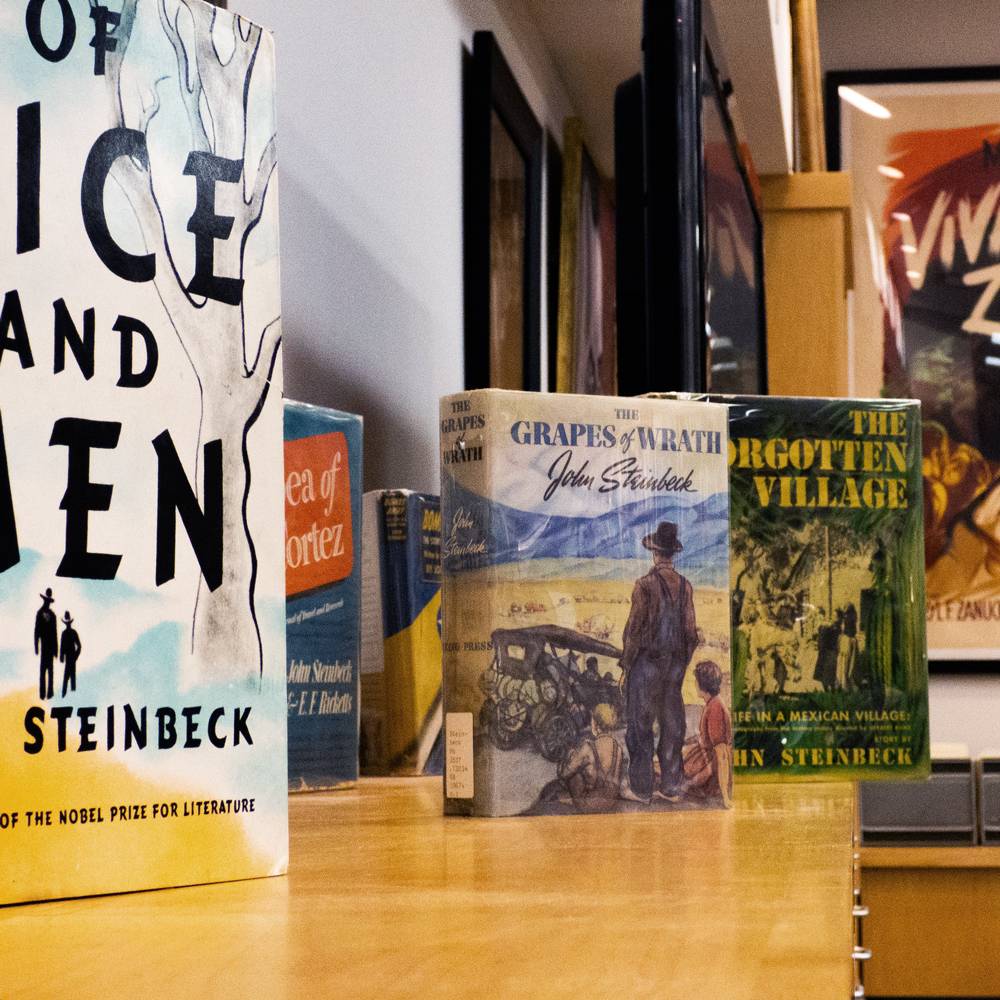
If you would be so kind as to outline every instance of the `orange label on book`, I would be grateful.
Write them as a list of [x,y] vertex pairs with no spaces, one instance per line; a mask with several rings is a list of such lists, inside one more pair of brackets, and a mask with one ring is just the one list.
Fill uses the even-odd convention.
[[332,584],[349,576],[353,567],[351,496],[347,445],[344,433],[338,431],[284,442],[286,529],[285,533],[286,597]]

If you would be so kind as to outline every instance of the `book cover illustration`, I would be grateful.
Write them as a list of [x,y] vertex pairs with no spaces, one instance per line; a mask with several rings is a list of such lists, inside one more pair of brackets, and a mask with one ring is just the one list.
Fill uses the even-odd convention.
[[281,873],[288,867],[282,540],[280,332],[273,41],[261,28],[197,0],[127,0],[106,6],[75,0],[35,2],[5,5],[0,21],[5,128],[0,133],[9,207],[0,237],[4,285],[0,329],[0,904]]
[[364,495],[364,550],[362,632],[361,768],[365,774],[421,773],[441,726],[441,520],[439,496],[407,490],[378,490]]
[[335,410],[286,400],[284,405],[285,497],[286,646],[288,717],[288,791],[306,791],[352,784],[358,777],[359,671],[360,664],[362,417]]
[[733,703],[735,770],[740,779],[775,776],[843,780],[920,777],[929,773],[928,705],[919,403],[911,400],[849,400],[711,395],[730,404],[731,571],[733,638]]
[[478,390],[441,400],[443,611],[446,812],[481,815],[549,814],[716,808],[729,804],[731,763],[727,414],[724,407],[700,403]]

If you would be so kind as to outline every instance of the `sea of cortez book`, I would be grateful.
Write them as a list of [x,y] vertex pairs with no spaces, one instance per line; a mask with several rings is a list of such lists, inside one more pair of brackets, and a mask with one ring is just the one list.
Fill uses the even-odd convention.
[[359,690],[361,572],[362,416],[288,400],[284,401],[285,497],[286,645],[288,701],[288,788],[292,792],[351,786],[358,776]]
[[279,272],[273,38],[257,26],[199,0],[141,1],[108,6],[65,0],[8,6],[0,23],[4,224],[0,230],[0,267],[5,275],[0,312],[0,904],[271,875],[286,872],[288,855]]
[[370,491],[363,496],[362,648],[361,685],[361,771],[367,775],[421,773],[441,728],[441,521],[439,496],[406,489]]
[[730,801],[731,764],[727,410],[714,404],[477,389],[445,397],[440,404],[442,535],[443,690],[445,723],[445,813],[492,816],[723,808]]
[[704,398],[727,403],[730,415],[731,564],[735,773],[741,780],[785,778],[841,780],[923,778],[930,773],[920,404],[914,400],[858,400],[710,395]]

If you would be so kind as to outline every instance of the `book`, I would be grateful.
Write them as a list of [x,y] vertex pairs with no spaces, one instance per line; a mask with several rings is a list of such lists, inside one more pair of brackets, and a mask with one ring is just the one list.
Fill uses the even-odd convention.
[[441,399],[443,686],[445,725],[445,812],[488,816],[720,808],[729,802],[731,763],[727,411],[713,404],[476,389]]
[[288,786],[290,792],[351,786],[358,776],[361,569],[362,416],[288,400],[284,402],[286,629],[288,724]]
[[402,489],[370,491],[363,497],[362,647],[361,676],[361,769],[364,774],[422,773],[441,726],[440,690],[441,686],[440,563],[441,523],[439,496]]
[[129,3],[117,10],[79,0],[27,4],[0,22],[6,236],[0,242],[4,278],[0,334],[0,904],[282,874],[288,858],[281,474],[282,422],[273,41],[261,27],[196,0],[158,4]]
[[846,780],[928,776],[930,755],[924,578],[923,507],[920,404],[915,400],[857,400],[709,395],[709,399],[728,403],[730,416],[731,564],[735,773],[740,780],[785,778]]

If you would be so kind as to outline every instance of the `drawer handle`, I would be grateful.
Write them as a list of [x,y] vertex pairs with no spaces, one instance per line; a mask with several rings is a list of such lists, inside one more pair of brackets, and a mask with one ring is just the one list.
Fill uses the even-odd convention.
[[859,946],[855,946],[852,951],[852,958],[856,961],[865,961],[871,959],[872,954],[870,949],[864,948]]
[[857,918],[864,917],[869,915],[869,909],[867,906],[855,905],[852,909],[852,915]]

